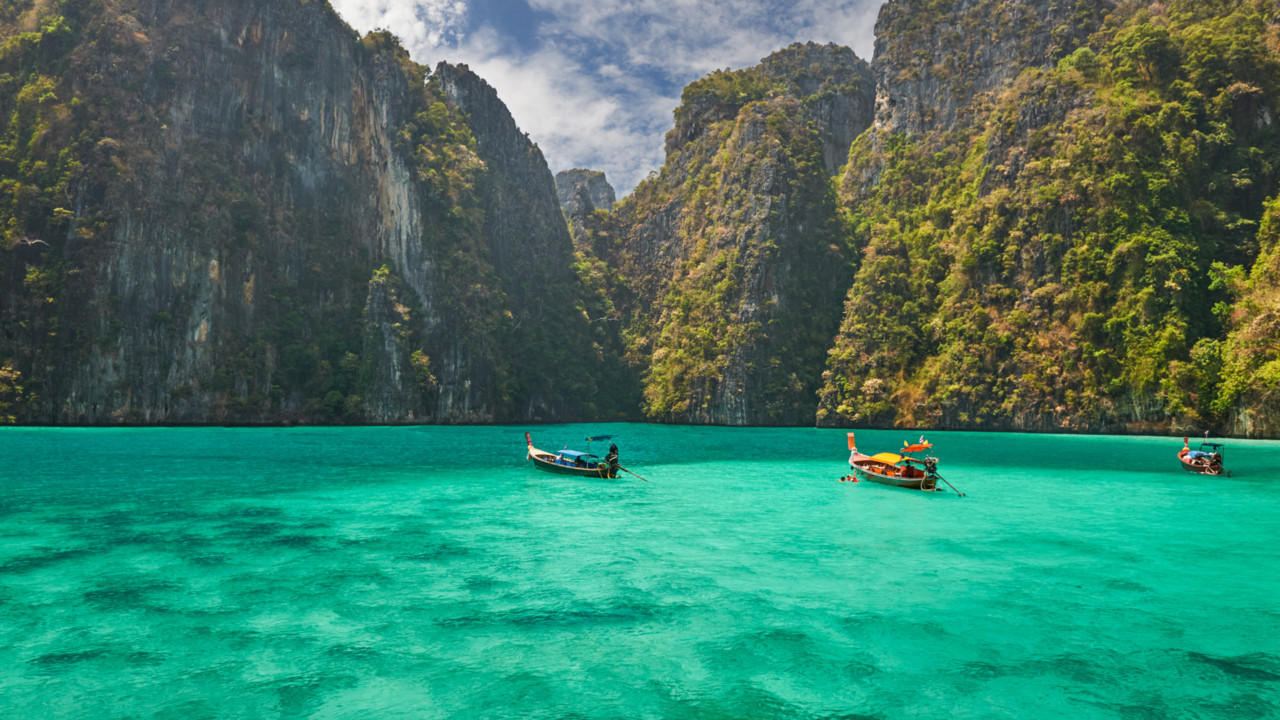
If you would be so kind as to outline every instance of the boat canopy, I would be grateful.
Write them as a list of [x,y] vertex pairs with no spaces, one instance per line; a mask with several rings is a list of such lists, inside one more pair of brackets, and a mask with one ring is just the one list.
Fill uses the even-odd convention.
[[560,450],[556,454],[567,458],[574,459],[581,457],[585,460],[588,459],[593,459],[597,457],[596,455],[579,451],[567,450]]
[[608,440],[617,437],[614,435],[599,435],[586,438],[586,441],[590,442],[593,441],[599,441]]
[[893,453],[889,453],[881,453],[871,456],[871,460],[889,464],[896,464],[902,460],[901,456]]
[[904,444],[903,453],[920,452],[928,449],[932,447],[932,443],[925,442],[916,444],[908,445]]

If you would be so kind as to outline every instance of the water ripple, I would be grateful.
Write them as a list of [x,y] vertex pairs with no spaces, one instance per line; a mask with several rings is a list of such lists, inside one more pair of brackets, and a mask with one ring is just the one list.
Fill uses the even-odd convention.
[[[931,436],[968,499],[940,498],[883,487],[833,483],[844,467],[842,431],[607,426],[538,428],[550,445],[601,432],[624,436],[627,457],[652,483],[587,483],[540,474],[523,464],[523,428],[352,428],[77,431],[0,429],[0,459],[12,472],[0,481],[0,699],[0,717],[121,720],[148,718],[417,718],[906,720],[916,718],[1075,720],[1280,718],[1280,672],[1272,549],[1280,540],[1280,494],[1261,481],[1207,482],[1170,469],[1167,439],[937,433]],[[1233,456],[1243,475],[1262,476],[1280,445],[1242,443]],[[1134,464],[1113,474],[1044,459],[1100,452]],[[495,448],[495,463],[482,473],[451,459],[459,447]],[[858,431],[867,446],[900,447],[900,432]]]

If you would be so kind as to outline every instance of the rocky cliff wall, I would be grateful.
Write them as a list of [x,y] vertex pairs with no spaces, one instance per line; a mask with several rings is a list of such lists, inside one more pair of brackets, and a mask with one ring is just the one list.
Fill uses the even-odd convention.
[[817,132],[822,144],[823,164],[829,174],[834,175],[846,164],[851,143],[873,123],[875,109],[874,98],[875,77],[871,65],[856,56],[849,48],[832,44],[820,45],[811,42],[791,46],[764,59],[760,67],[764,74],[787,87],[788,94],[800,98],[803,117]]
[[[294,295],[289,305],[310,304],[320,314],[362,306],[364,298],[339,285],[312,293],[335,264],[352,269],[382,261],[393,262],[424,300],[429,293],[414,197],[407,166],[390,142],[411,91],[395,56],[367,51],[335,16],[311,4],[220,2],[204,14],[180,3],[150,3],[131,15],[101,16],[104,26],[128,26],[92,43],[101,54],[85,54],[86,85],[117,86],[138,110],[138,117],[107,125],[126,175],[99,188],[108,228],[92,245],[68,243],[68,257],[81,273],[64,298],[70,312],[83,312],[76,353],[63,352],[54,372],[41,375],[39,417],[62,422],[198,422],[239,417],[248,421],[304,411],[306,398],[279,382],[281,353],[287,346],[300,374],[320,358],[308,357],[306,335],[258,345],[250,340],[266,334],[295,308],[281,307],[280,296]],[[246,366],[227,372],[239,360]]]
[[[28,164],[62,162],[67,180],[29,179],[42,192],[28,206],[6,205],[14,224],[0,257],[5,286],[0,359],[20,370],[30,398],[23,421],[105,423],[494,421],[499,419],[572,417],[587,402],[560,396],[552,387],[562,371],[590,384],[592,369],[579,363],[521,365],[521,348],[549,343],[539,329],[560,320],[573,331],[578,282],[572,271],[572,251],[545,162],[487,86],[462,69],[442,66],[431,82],[386,32],[357,37],[324,2],[224,0],[215,3],[125,2],[106,5],[30,3],[12,18],[12,39],[30,22],[48,30],[36,39],[9,42],[2,61],[32,88],[53,77],[57,96],[78,101],[32,108],[75,156],[37,148]],[[34,221],[41,202],[55,222]]]
[[1004,88],[1025,69],[1050,67],[1062,57],[1084,44],[1116,4],[1110,0],[954,0],[945,3],[932,0],[891,0],[883,5],[877,20],[873,69],[876,83],[875,128],[880,133],[921,133],[953,127],[978,97]]
[[621,275],[621,301],[629,356],[643,374],[646,412],[655,419],[706,424],[796,424],[812,418],[823,341],[835,331],[835,307],[849,279],[850,260],[829,177],[848,152],[848,142],[869,125],[872,91],[868,69],[846,49],[811,44],[792,46],[749,70],[716,72],[687,88],[667,143],[667,160],[658,176],[641,184],[613,213],[610,225],[598,231],[592,244]]
[[1267,38],[1276,33],[1274,8],[1252,2],[1127,4],[1099,2],[945,3],[936,23],[926,21],[925,3],[889,2],[882,11],[876,68],[879,85],[876,128],[856,141],[841,186],[842,203],[852,217],[862,258],[827,365],[819,423],[996,430],[1269,434],[1275,383],[1264,370],[1273,357],[1268,283],[1257,281],[1275,232],[1265,213],[1277,183],[1273,168],[1248,159],[1272,154],[1280,141],[1274,122],[1280,62]]
[[509,395],[523,417],[536,418],[583,417],[578,414],[591,405],[605,414],[626,411],[603,401],[597,378],[610,360],[593,349],[593,331],[581,309],[584,291],[576,274],[573,244],[557,198],[555,181],[539,148],[519,128],[493,88],[466,67],[441,63],[433,76],[448,104],[464,115],[476,140],[476,153],[488,169],[483,180],[481,237],[503,299],[501,303],[506,320],[500,353],[508,361]]
[[584,169],[572,169],[556,173],[555,178],[558,199],[562,208],[570,216],[574,211],[573,205],[576,191],[580,187],[585,188],[593,207],[609,211],[617,199],[614,189],[608,182],[603,172]]

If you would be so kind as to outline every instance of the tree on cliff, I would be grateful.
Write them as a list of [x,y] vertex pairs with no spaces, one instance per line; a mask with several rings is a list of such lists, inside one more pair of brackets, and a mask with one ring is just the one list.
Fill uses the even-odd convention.
[[0,424],[14,424],[17,419],[17,413],[24,401],[24,389],[20,383],[21,379],[20,373],[9,364],[0,365]]

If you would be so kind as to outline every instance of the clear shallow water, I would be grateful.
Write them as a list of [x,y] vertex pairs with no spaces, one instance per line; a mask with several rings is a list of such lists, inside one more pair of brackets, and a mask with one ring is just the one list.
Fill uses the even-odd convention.
[[[1179,470],[1176,439],[931,433],[942,471],[968,498],[835,481],[847,471],[844,432],[593,425],[532,427],[540,448],[574,445],[588,433],[617,432],[624,462],[652,482],[583,480],[543,474],[524,463],[523,428],[0,430],[0,717],[57,718],[943,718],[1264,718],[1280,716],[1280,495],[1276,482],[1280,443],[1231,441],[1226,458],[1236,477],[1204,479]],[[916,433],[858,431],[861,450],[893,449]]]

